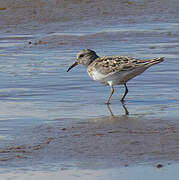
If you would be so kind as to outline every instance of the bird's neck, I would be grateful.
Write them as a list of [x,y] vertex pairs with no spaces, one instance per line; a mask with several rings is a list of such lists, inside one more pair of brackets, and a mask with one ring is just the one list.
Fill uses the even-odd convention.
[[89,60],[86,64],[86,67],[88,67],[92,62],[96,60],[99,56],[98,57],[95,53],[95,55],[91,56]]

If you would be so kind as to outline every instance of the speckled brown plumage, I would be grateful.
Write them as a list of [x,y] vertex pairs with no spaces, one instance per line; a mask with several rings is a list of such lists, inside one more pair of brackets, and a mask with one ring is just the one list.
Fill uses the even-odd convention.
[[88,72],[94,71],[96,69],[100,72],[104,74],[107,74],[112,72],[127,71],[137,68],[142,66],[151,65],[154,63],[156,63],[156,58],[154,61],[153,59],[147,60],[141,60],[126,56],[102,56],[104,57],[99,57],[92,62],[89,66],[87,70],[88,70]]

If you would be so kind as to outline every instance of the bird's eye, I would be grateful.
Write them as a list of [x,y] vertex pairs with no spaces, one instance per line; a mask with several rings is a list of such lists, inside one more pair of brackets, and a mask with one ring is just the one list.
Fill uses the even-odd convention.
[[78,57],[80,58],[84,57],[84,54],[82,54]]

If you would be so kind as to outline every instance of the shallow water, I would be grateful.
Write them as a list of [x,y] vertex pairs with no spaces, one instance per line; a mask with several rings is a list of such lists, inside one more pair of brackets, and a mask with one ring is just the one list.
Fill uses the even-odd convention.
[[171,165],[173,166],[167,166],[163,168],[159,169],[158,169],[154,167],[141,166],[137,167],[127,167],[118,169],[112,168],[102,170],[100,169],[96,170],[92,170],[84,169],[86,170],[72,169],[73,170],[62,169],[57,171],[45,172],[26,172],[28,173],[16,172],[15,176],[13,173],[5,174],[3,177],[7,179],[16,179],[21,180],[28,179],[26,180],[41,179],[46,179],[53,178],[54,180],[58,180],[59,178],[65,180],[65,179],[69,180],[72,179],[76,180],[84,178],[88,180],[92,179],[97,180],[107,180],[109,179],[118,180],[119,178],[125,180],[130,180],[134,179],[134,177],[138,179],[144,179],[148,180],[153,179],[158,179],[167,180],[171,178],[175,180],[176,179],[177,180],[179,176],[178,171],[178,166]]
[[[40,127],[45,123],[53,129],[53,125],[59,127],[59,129],[73,126],[76,127],[79,122],[88,122],[91,118],[96,122],[106,119],[110,119],[111,114],[119,117],[126,114],[125,107],[129,113],[129,116],[125,116],[124,120],[130,118],[144,122],[143,127],[145,129],[144,123],[151,127],[151,121],[160,121],[162,129],[162,123],[166,125],[169,129],[175,125],[178,132],[179,82],[177,53],[178,45],[175,35],[167,35],[168,25],[167,23],[162,30],[154,30],[155,27],[148,29],[148,26],[142,30],[137,31],[137,27],[127,26],[125,31],[117,27],[107,31],[104,29],[99,32],[91,32],[81,35],[74,35],[52,34],[37,38],[29,35],[20,35],[2,34],[1,53],[0,59],[1,61],[1,91],[0,100],[1,112],[0,116],[1,130],[1,159],[6,167],[12,164],[8,161],[19,161],[19,151],[33,151],[31,147],[45,143],[52,135],[52,141],[58,131],[58,129],[49,132],[43,129],[34,137],[34,133],[28,130],[33,128]],[[112,98],[110,108],[112,112],[108,108],[105,103],[110,91],[109,87],[105,87],[91,80],[88,76],[83,67],[78,67],[67,73],[66,70],[74,60],[77,50],[83,47],[88,47],[94,49],[101,55],[108,55],[119,54],[128,55],[140,58],[150,58],[162,56],[165,57],[165,62],[152,67],[141,75],[132,80],[128,84],[129,90],[124,109],[120,102],[120,98],[124,90],[123,87],[116,87],[115,92]],[[50,147],[56,149],[60,148],[62,144],[57,142],[56,147]],[[67,155],[66,159],[68,160],[68,154],[72,153],[62,149]],[[25,153],[21,158],[31,158]],[[27,139],[32,136],[31,141],[27,144]],[[48,156],[51,151],[48,151],[43,155]],[[112,123],[112,129],[115,129],[115,124]],[[38,156],[38,152],[33,154],[34,157]],[[177,27],[175,23],[169,26]],[[85,130],[90,133],[90,128]],[[73,46],[80,42],[79,46]],[[176,158],[170,158],[167,160],[173,160]],[[127,121],[126,126],[131,124]],[[149,155],[148,159],[154,158]],[[151,131],[156,128],[152,126]],[[173,32],[178,31],[173,28]],[[87,128],[83,124],[82,128]],[[178,144],[178,140],[174,143]],[[19,146],[23,146],[22,150]],[[158,128],[160,132],[160,125]]]
[[[178,139],[179,127],[178,121],[179,95],[179,76],[178,47],[179,23],[170,20],[162,21],[139,22],[114,24],[114,17],[104,23],[94,27],[95,22],[89,19],[84,21],[87,25],[91,23],[93,26],[82,26],[78,23],[70,22],[56,22],[48,24],[38,31],[33,30],[25,31],[25,27],[18,32],[12,28],[13,32],[3,30],[0,35],[0,74],[1,78],[0,91],[0,157],[1,167],[9,169],[16,167],[30,169],[49,169],[59,167],[70,169],[71,167],[86,168],[97,168],[119,167],[127,165],[135,166],[141,164],[152,164],[173,162],[178,163],[179,143]],[[105,87],[90,79],[81,65],[66,73],[67,68],[74,60],[77,52],[84,48],[90,48],[94,50],[100,55],[127,55],[142,58],[165,57],[164,62],[152,67],[145,72],[128,83],[129,92],[126,98],[125,107],[119,102],[124,90],[122,86],[116,87],[109,107],[104,104],[110,92],[109,87]],[[128,110],[129,115],[125,115]]]

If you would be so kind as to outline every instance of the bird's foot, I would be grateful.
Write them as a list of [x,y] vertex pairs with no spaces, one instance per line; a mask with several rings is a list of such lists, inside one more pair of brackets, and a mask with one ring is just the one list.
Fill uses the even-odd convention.
[[109,105],[111,103],[108,101],[107,100],[106,105]]

